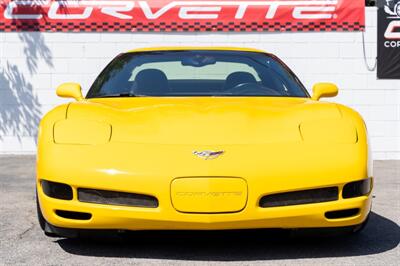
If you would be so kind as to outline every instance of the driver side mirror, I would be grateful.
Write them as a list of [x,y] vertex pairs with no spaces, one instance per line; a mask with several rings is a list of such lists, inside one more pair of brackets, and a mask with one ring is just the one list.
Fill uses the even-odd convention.
[[313,87],[313,93],[312,100],[318,101],[320,98],[325,97],[334,97],[338,95],[338,88],[335,84],[331,83],[316,83]]
[[78,101],[84,100],[81,89],[81,85],[77,83],[64,83],[57,88],[56,93],[59,97],[66,98],[72,98]]

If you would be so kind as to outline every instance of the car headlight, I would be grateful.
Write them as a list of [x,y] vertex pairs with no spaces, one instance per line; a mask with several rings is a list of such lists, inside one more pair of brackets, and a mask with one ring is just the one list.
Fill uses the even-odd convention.
[[54,124],[54,142],[57,144],[72,144],[87,145],[104,144],[110,141],[111,135],[111,125],[103,122],[87,120],[73,119],[68,119],[59,121]]
[[302,122],[299,127],[300,131],[303,141],[310,142],[340,143],[356,143],[358,138],[357,135],[357,131],[355,127],[351,121],[343,119],[328,119],[326,120],[310,121]]

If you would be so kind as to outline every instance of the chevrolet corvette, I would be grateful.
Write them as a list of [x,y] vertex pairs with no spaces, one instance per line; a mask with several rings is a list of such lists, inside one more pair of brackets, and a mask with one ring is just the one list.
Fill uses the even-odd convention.
[[41,227],[48,236],[76,237],[84,230],[215,230],[276,228],[291,229],[314,228],[347,229],[351,232],[359,232],[366,223],[371,207],[373,181],[367,131],[362,117],[352,109],[336,103],[320,101],[321,97],[332,97],[338,94],[338,87],[331,83],[316,83],[311,97],[296,75],[276,56],[256,49],[196,47],[176,48],[169,47],[133,50],[119,55],[109,63],[96,79],[84,98],[78,83],[64,83],[56,89],[57,96],[74,99],[72,103],[63,104],[48,112],[40,123],[38,142],[36,187],[38,219]]

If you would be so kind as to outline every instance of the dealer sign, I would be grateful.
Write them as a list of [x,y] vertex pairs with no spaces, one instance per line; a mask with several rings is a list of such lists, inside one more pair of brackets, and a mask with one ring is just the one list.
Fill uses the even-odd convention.
[[379,79],[400,79],[400,0],[378,0],[378,67],[377,74]]
[[364,30],[365,25],[364,0],[257,0],[215,1],[187,0],[183,1],[159,0],[136,1],[130,0],[110,0],[106,1],[90,0],[61,1],[49,0],[24,1],[20,0],[1,0],[0,11],[0,31],[129,31],[133,32],[138,31],[353,31]]

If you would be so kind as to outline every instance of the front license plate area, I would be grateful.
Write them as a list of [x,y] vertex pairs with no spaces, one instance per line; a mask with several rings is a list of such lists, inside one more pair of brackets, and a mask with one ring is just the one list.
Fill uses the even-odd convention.
[[172,203],[175,209],[180,212],[193,213],[220,213],[239,212],[246,206],[247,200],[247,184],[245,180],[241,178],[231,177],[185,177],[174,179],[171,184],[171,197]]

